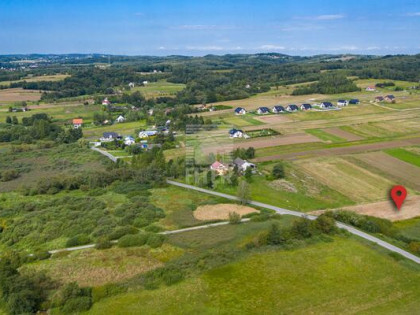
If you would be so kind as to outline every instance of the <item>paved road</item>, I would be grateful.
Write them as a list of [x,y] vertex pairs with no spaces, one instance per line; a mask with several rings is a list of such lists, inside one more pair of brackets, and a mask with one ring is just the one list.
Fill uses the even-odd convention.
[[98,152],[103,155],[107,157],[114,162],[117,162],[117,157],[114,156],[108,152],[102,150],[96,147],[91,147],[91,149]]
[[[340,222],[336,222],[338,227],[344,229],[353,234],[365,239],[391,251],[399,254],[405,257],[410,260],[420,264],[420,258],[400,248],[395,246],[369,234],[363,232],[353,227]],[[313,220],[318,217],[314,215],[308,215],[304,213],[290,210],[259,202],[254,201],[250,201],[249,204],[256,206],[273,210],[280,214],[286,214],[301,217],[305,217],[309,219]],[[181,183],[169,180],[167,180],[167,183],[173,185],[202,192],[205,193],[232,200],[238,200],[237,196],[234,196],[205,189],[194,186]]]

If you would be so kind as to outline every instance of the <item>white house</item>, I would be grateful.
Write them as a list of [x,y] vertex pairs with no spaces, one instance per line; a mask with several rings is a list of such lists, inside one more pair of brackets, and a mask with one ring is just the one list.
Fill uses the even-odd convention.
[[124,139],[124,144],[129,146],[135,144],[135,139],[131,136],[126,136]]
[[310,104],[304,103],[306,104],[301,104],[300,109],[303,111],[311,110],[312,109],[312,105]]
[[135,83],[131,82],[128,84],[129,88],[134,88],[135,87]]
[[256,168],[256,165],[240,158],[236,158],[233,162],[234,165],[236,165],[239,171],[245,171],[249,168],[254,169]]
[[81,128],[83,123],[83,119],[79,118],[75,119],[73,119],[73,127],[76,129]]
[[365,90],[371,92],[377,91],[376,90],[375,86],[368,86],[368,88],[367,86]]
[[138,135],[141,139],[147,138],[153,136],[155,136],[157,133],[157,131],[151,130],[146,130],[144,131],[140,131]]
[[234,128],[230,130],[229,129],[229,134],[231,138],[240,138],[244,137],[245,133],[241,130],[239,130]]
[[289,112],[295,112],[299,110],[297,109],[299,109],[297,105],[293,104],[289,105],[286,107],[287,108],[285,109]]
[[337,102],[337,106],[346,106],[350,103],[346,100],[338,100]]
[[322,102],[319,107],[325,109],[330,109],[334,107],[332,103],[330,102]]
[[269,114],[270,112],[269,108],[265,107],[259,107],[257,110],[257,114],[262,115]]
[[235,115],[243,115],[247,113],[245,109],[240,107],[239,107],[237,108],[236,108],[234,112],[235,112]]
[[146,81],[143,81],[142,84],[144,85],[146,85],[150,82]]
[[121,123],[125,122],[126,119],[121,115],[120,115],[116,118],[116,122]]
[[284,113],[285,111],[284,107],[279,105],[277,105],[272,108],[272,112],[277,114],[278,113]]

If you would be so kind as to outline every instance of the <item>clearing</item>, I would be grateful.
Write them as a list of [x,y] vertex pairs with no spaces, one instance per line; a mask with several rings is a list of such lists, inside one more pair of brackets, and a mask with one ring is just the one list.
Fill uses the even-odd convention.
[[234,204],[218,204],[216,205],[207,205],[199,206],[194,212],[194,217],[198,220],[225,220],[229,219],[229,213],[234,212],[242,216],[251,213],[255,213],[259,211],[251,207],[238,205]]
[[41,93],[37,90],[25,90],[21,88],[12,88],[8,89],[4,89],[0,90],[0,105],[8,104],[10,103],[22,101],[36,101],[40,100],[41,96]]

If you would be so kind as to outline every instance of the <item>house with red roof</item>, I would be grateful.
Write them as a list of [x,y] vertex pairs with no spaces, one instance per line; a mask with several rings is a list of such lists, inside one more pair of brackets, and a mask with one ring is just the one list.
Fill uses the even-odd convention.
[[225,175],[229,170],[229,169],[228,165],[225,164],[218,161],[215,161],[212,165],[211,163],[210,169],[215,172],[219,175]]
[[73,126],[75,129],[80,128],[81,128],[83,123],[83,119],[79,118],[75,118],[77,119],[73,119],[72,124],[73,122]]

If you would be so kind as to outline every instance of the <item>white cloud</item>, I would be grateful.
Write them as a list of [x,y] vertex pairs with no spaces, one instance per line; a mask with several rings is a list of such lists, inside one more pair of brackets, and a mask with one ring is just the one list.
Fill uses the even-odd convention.
[[134,15],[137,16],[144,16],[144,13],[140,12],[135,12]]
[[412,17],[419,16],[420,16],[420,12],[413,12],[405,14],[408,16],[414,16]]
[[225,50],[225,48],[220,46],[214,46],[211,45],[207,46],[187,46],[186,48],[187,50],[202,51],[220,51]]
[[262,45],[258,48],[260,49],[265,50],[282,50],[287,49],[283,46],[276,45],[270,44],[264,44],[266,45]]
[[279,28],[280,30],[285,32],[300,31],[311,31],[325,29],[325,27],[324,26],[314,25],[291,25],[289,26],[281,27]]
[[332,14],[330,15],[320,15],[315,17],[316,20],[332,20],[343,19],[344,17],[344,15],[338,14]]
[[195,24],[189,25],[191,24],[187,24],[183,25],[174,26],[170,27],[173,29],[188,30],[221,30],[234,29],[237,27],[230,25],[213,25],[199,24]]

